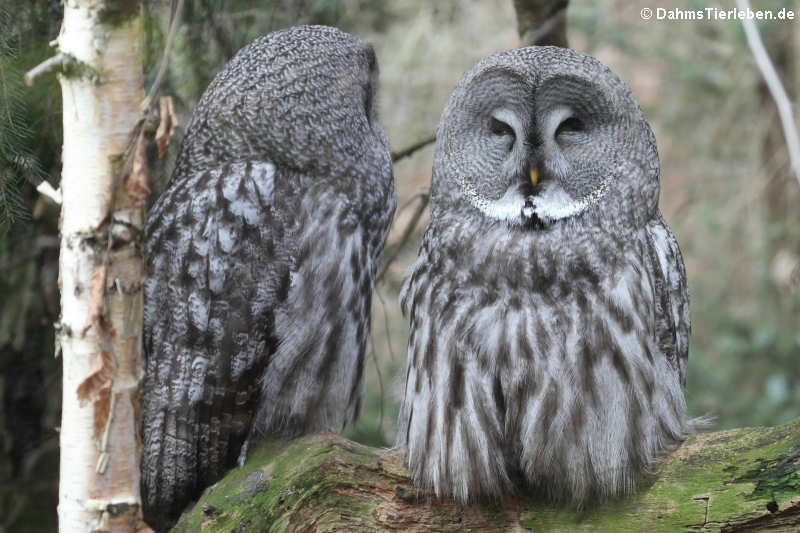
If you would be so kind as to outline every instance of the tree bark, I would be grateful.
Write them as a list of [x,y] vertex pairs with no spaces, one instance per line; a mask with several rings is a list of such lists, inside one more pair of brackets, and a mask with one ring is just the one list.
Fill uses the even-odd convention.
[[566,20],[566,15],[568,0],[514,0],[514,5],[517,17],[518,31],[521,41],[521,46],[543,46],[550,45],[562,47],[567,47]]
[[173,532],[255,531],[286,532],[306,531],[391,532],[490,531],[495,532],[554,531],[665,532],[688,531],[797,531],[800,526],[800,419],[778,427],[740,429],[693,436],[665,461],[657,478],[631,498],[615,501],[579,512],[544,502],[531,495],[521,495],[502,502],[464,506],[418,493],[411,484],[400,453],[360,445],[331,434],[316,435],[289,442],[265,442],[253,452],[244,467],[233,470],[225,478],[207,490],[193,508],[185,512]]
[[141,29],[139,1],[122,0],[66,0],[63,27],[57,41],[59,51],[66,59],[60,76],[63,98],[63,150],[60,276],[62,318],[57,328],[63,361],[63,393],[59,501],[59,531],[136,531],[145,527],[141,521],[139,485],[139,446],[137,434],[138,384],[141,375],[142,275],[142,245],[143,205],[147,190],[137,142],[141,113],[139,106],[144,97],[140,35]]
[[[774,228],[788,228],[773,235],[769,242],[768,252],[770,257],[772,280],[777,290],[789,295],[797,287],[796,269],[800,268],[800,243],[796,237],[797,233],[788,230],[799,227],[800,221],[797,206],[800,199],[800,191],[787,152],[787,145],[775,102],[764,81],[760,79],[758,90],[762,116],[768,117],[761,149],[762,179],[766,181],[764,195],[766,220]],[[761,31],[761,36],[789,96],[797,95],[800,88],[800,33],[795,24],[774,22]],[[785,301],[791,306],[792,300],[790,295]],[[796,120],[800,120],[800,115],[795,111]]]

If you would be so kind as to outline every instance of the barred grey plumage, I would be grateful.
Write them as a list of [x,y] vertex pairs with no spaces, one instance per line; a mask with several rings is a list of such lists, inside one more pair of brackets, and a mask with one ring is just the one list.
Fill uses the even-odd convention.
[[305,26],[272,33],[243,48],[210,84],[193,114],[170,182],[147,221],[148,278],[145,286],[142,485],[146,520],[157,527],[166,527],[191,500],[235,463],[250,434],[289,436],[324,429],[339,431],[358,416],[362,399],[364,366],[376,264],[396,205],[388,142],[376,117],[377,65],[371,45],[331,27]]
[[553,47],[529,47],[496,54],[480,62],[459,82],[443,114],[438,130],[431,191],[431,218],[416,261],[405,280],[400,301],[411,325],[405,395],[399,419],[398,445],[407,449],[407,463],[417,486],[466,502],[484,496],[497,497],[524,486],[580,507],[591,501],[630,493],[642,476],[653,471],[664,454],[678,446],[693,429],[682,394],[688,351],[689,321],[687,281],[678,245],[658,210],[659,164],[654,136],[631,92],[615,74],[588,55]]

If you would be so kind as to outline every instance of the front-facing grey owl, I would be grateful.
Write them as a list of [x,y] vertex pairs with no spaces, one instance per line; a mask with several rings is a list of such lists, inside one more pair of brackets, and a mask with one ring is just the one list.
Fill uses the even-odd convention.
[[398,444],[407,449],[407,462],[416,485],[465,502],[484,495],[496,497],[524,485],[549,497],[583,507],[587,502],[629,493],[642,475],[653,471],[664,454],[678,446],[692,430],[682,391],[688,352],[689,316],[687,284],[678,245],[658,210],[659,164],[654,137],[629,89],[611,71],[589,56],[556,47],[530,47],[496,54],[480,62],[458,84],[444,112],[438,130],[431,191],[431,218],[417,259],[406,279],[400,299],[411,326],[405,394],[398,427]]
[[194,111],[169,185],[154,207],[147,222],[148,279],[145,286],[142,487],[146,521],[160,528],[171,523],[185,506],[236,462],[251,434],[290,436],[323,429],[339,431],[359,415],[376,263],[386,237],[396,203],[388,142],[376,117],[378,73],[374,51],[368,43],[329,27],[307,26],[272,33],[243,48],[213,80]]

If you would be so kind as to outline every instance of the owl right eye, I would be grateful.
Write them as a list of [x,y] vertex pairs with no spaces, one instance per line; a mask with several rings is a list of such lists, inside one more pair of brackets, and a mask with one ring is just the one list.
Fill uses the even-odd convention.
[[584,123],[579,119],[573,116],[570,116],[561,122],[557,128],[555,134],[556,139],[563,134],[570,134],[583,132],[586,129]]
[[489,128],[492,134],[499,136],[509,136],[513,137],[515,136],[513,128],[509,124],[491,116],[489,124]]

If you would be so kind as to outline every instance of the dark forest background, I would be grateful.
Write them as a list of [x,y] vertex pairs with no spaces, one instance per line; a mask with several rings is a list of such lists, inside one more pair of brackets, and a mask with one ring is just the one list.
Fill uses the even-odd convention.
[[[571,1],[567,19],[569,46],[594,55],[620,74],[634,91],[656,133],[662,160],[662,211],[675,232],[684,254],[691,290],[693,327],[686,397],[693,413],[716,415],[718,428],[778,424],[800,415],[800,188],[789,170],[788,158],[774,105],[760,79],[738,21],[672,22],[640,19],[647,1]],[[58,187],[60,173],[61,91],[53,75],[26,88],[21,75],[52,54],[48,43],[58,35],[62,12],[56,0],[0,0],[0,531],[55,531],[56,519],[61,382],[60,362],[55,356],[53,328],[58,319],[58,206],[34,189],[42,179]],[[512,0],[259,0],[185,0],[161,94],[172,96],[181,125],[185,125],[198,98],[219,69],[241,46],[274,29],[309,23],[334,25],[374,43],[381,68],[380,114],[394,151],[433,135],[441,111],[459,76],[478,60],[495,51],[520,46]],[[400,206],[386,252],[394,259],[375,291],[372,357],[368,368],[365,410],[360,421],[347,431],[347,437],[373,445],[390,445],[401,388],[397,378],[404,365],[407,327],[395,302],[404,271],[413,259],[428,215],[415,216],[419,196],[429,184],[432,153],[430,146],[395,164]],[[800,83],[800,33],[797,22],[761,23],[761,34],[791,96],[796,100]],[[144,69],[151,84],[163,50],[174,5],[168,1],[145,3]],[[150,158],[157,182],[167,180],[182,131],[180,127],[165,159]],[[786,6],[800,14],[800,2],[755,2],[754,8],[776,10]],[[673,4],[680,8],[731,7],[725,4],[684,1]],[[416,222],[409,240],[401,239],[407,228]]]

